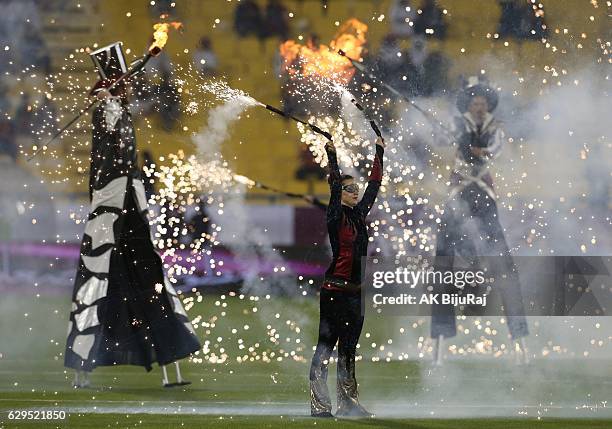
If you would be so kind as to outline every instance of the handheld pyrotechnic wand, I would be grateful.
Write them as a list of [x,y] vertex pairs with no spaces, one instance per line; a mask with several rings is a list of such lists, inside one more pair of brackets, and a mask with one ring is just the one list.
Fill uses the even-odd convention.
[[237,182],[244,184],[248,186],[255,187],[292,198],[300,198],[305,199],[306,195],[304,194],[293,193],[284,191],[278,189],[264,184],[258,181],[253,180],[247,177],[242,175],[234,174],[233,178]]
[[375,122],[369,115],[365,110],[364,108],[356,99],[352,98],[351,101],[364,115],[365,117],[369,122],[374,132],[379,138],[384,139],[381,132],[379,128]]
[[307,126],[313,131],[321,135],[322,135],[330,141],[332,141],[332,137],[331,134],[321,129],[315,125],[306,121],[302,120],[279,109],[275,107],[268,104],[261,103],[259,102],[260,105],[273,112],[279,115],[293,120],[297,122]]
[[413,101],[385,82],[375,76],[372,72],[368,70],[359,62],[347,56],[345,52],[339,49],[338,54],[349,60],[355,68],[365,74],[371,79],[375,81],[379,81],[383,86],[395,95],[401,98],[418,111],[429,121],[435,126],[437,126],[449,135],[452,135],[451,131],[442,123],[434,119],[432,115]]
[[[52,136],[47,142],[47,143],[38,148],[27,160],[29,162],[43,150],[49,146],[52,142],[75,123],[97,103],[99,99],[95,98],[72,119]],[[121,82],[134,75],[143,68],[146,63],[155,55],[150,52],[137,61],[135,66],[121,76],[106,89],[109,91],[115,87]]]
[[[120,83],[130,78],[143,69],[147,62],[153,57],[158,56],[161,52],[167,41],[168,36],[167,34],[170,26],[176,29],[181,28],[182,24],[175,22],[169,23],[158,23],[154,25],[154,40],[148,50],[147,54],[135,61],[131,69],[122,75],[106,89],[110,91]],[[48,146],[65,131],[75,123],[99,101],[96,97],[71,120],[59,130],[48,140],[46,144],[40,146],[27,160],[29,162]]]

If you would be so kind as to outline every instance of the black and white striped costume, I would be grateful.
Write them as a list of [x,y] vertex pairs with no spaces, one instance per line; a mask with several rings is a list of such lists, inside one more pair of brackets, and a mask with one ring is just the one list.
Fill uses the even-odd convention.
[[153,247],[147,217],[147,202],[136,159],[136,145],[131,115],[119,97],[109,97],[98,106],[93,114],[93,136],[90,172],[90,192],[91,208],[85,227],[73,294],[65,356],[65,367],[89,372],[98,366],[129,364],[142,366],[150,370],[154,362],[164,365],[186,357],[199,349],[200,345],[179,297],[164,275],[162,261]]

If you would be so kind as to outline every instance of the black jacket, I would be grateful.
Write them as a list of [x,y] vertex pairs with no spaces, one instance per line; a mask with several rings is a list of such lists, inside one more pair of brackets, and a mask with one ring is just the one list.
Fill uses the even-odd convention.
[[327,209],[327,227],[332,250],[333,259],[326,272],[324,287],[341,289],[343,285],[356,286],[360,285],[362,277],[362,266],[361,261],[367,254],[368,237],[366,222],[366,217],[374,204],[382,179],[382,162],[384,150],[381,146],[376,145],[376,156],[363,197],[354,208],[341,204],[342,188],[341,177],[337,162],[336,153],[327,149],[330,172],[329,181],[331,194],[329,205]]

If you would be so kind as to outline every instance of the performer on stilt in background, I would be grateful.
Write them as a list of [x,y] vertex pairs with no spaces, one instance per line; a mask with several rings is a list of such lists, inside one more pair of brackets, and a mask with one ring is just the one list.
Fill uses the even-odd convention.
[[[155,362],[162,366],[164,386],[190,384],[181,377],[178,361],[199,350],[200,345],[179,297],[164,275],[162,260],[155,250],[150,234],[145,193],[138,164],[134,129],[128,103],[128,82],[122,81],[111,88],[116,79],[128,70],[120,43],[115,43],[90,54],[101,77],[90,93],[101,99],[92,116],[93,128],[89,190],[91,206],[81,245],[79,264],[74,287],[65,355],[65,366],[76,370],[74,387],[85,387],[89,385],[89,373],[98,366],[139,365],[150,371]],[[175,362],[177,383],[169,383],[165,366]]]
[[[492,114],[498,103],[498,97],[494,89],[472,77],[458,97],[457,106],[462,115],[456,118],[452,128],[452,141],[457,147],[454,167],[450,179],[450,192],[437,233],[436,256],[447,263],[457,255],[473,264],[481,256],[494,257],[499,275],[508,275],[498,288],[503,303],[511,338],[517,342],[517,351],[522,348],[522,359],[527,360],[523,339],[529,333],[524,311],[518,273],[511,256],[499,219],[493,182],[489,169],[490,160],[498,156],[502,148],[504,135],[501,125]],[[455,310],[453,306],[440,304],[432,307],[431,337],[435,340],[435,364],[442,364],[443,339],[456,336]],[[458,289],[451,285],[453,289],[444,292],[457,293]]]
[[362,258],[367,256],[368,234],[365,219],[374,203],[382,180],[382,162],[385,143],[381,137],[376,142],[376,155],[363,198],[359,201],[359,186],[350,175],[341,175],[337,161],[335,148],[330,141],[326,146],[330,172],[329,179],[331,193],[329,205],[327,209],[327,223],[333,258],[326,272],[320,295],[320,318],[318,342],[312,361],[310,372],[311,415],[315,417],[333,417],[331,413],[331,402],[327,384],[328,364],[334,346],[338,343],[337,386],[337,416],[368,417],[372,415],[358,402],[357,382],[355,376],[355,359],[356,349],[364,321],[362,313],[360,292],[362,271]]

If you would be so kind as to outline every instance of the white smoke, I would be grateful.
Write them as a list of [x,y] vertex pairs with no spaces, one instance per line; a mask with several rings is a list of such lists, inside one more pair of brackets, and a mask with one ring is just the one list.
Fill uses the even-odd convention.
[[[240,273],[244,279],[243,290],[250,293],[261,294],[268,292],[270,287],[282,286],[289,287],[286,280],[276,281],[279,275],[265,281],[258,273],[259,265],[256,261],[264,261],[268,264],[272,264],[280,273],[291,274],[284,263],[284,259],[274,247],[267,233],[252,223],[246,198],[246,186],[235,182],[233,186],[217,190],[221,198],[215,198],[216,206],[211,208],[211,214],[215,224],[220,226],[224,237],[228,238],[224,244],[229,248],[238,260],[249,261],[248,268]],[[197,149],[198,159],[204,162],[212,160],[218,161],[224,159],[221,152],[223,143],[229,138],[232,124],[249,108],[258,104],[255,100],[247,96],[240,95],[225,102],[209,111],[207,125],[197,134],[192,137]]]
[[217,159],[220,154],[222,143],[229,138],[231,125],[235,122],[240,119],[240,115],[250,108],[258,103],[248,96],[238,96],[225,102],[224,103],[209,110],[207,125],[197,134],[193,136],[192,140],[196,146],[198,154],[201,159]]
[[[551,85],[540,92],[530,91],[495,58],[475,58],[474,67],[485,67],[493,85],[502,89],[496,116],[503,121],[509,139],[500,157],[493,164],[500,219],[513,255],[608,255],[612,252],[610,198],[610,182],[612,159],[612,126],[609,119],[612,104],[609,93],[609,77],[592,68],[574,71],[559,85]],[[431,416],[443,417],[521,414],[531,416],[565,413],[569,415],[588,402],[601,404],[604,398],[598,391],[587,400],[578,396],[579,388],[567,390],[564,395],[546,387],[548,383],[569,377],[562,361],[576,359],[583,365],[612,356],[611,342],[612,323],[602,317],[528,317],[530,335],[525,340],[533,366],[521,369],[514,364],[513,342],[508,338],[508,330],[503,317],[481,319],[480,327],[489,322],[489,332],[479,328],[474,317],[456,320],[460,328],[456,337],[445,340],[444,354],[448,360],[443,370],[425,364],[432,359],[432,343],[429,339],[429,318],[410,318],[387,321],[395,329],[414,323],[414,329],[406,328],[406,335],[390,337],[394,344],[378,354],[381,361],[392,351],[394,359],[406,352],[406,359],[422,360],[419,390],[413,395],[389,392],[390,405],[372,410],[389,415],[422,415],[424,410],[432,409]],[[385,166],[392,168],[387,194],[379,197],[377,204],[389,205],[393,209],[373,211],[371,218],[383,224],[395,225],[393,177],[410,175],[399,171],[414,164],[422,177],[412,173],[410,190],[422,191],[430,200],[426,214],[437,215],[433,205],[443,203],[448,191],[447,182],[455,148],[437,146],[431,134],[436,131],[419,112],[406,105],[388,136],[389,145],[385,153]],[[414,100],[426,110],[432,108],[447,126],[452,117],[458,115],[453,99]],[[385,231],[387,243],[402,237],[403,228],[396,228],[394,232]],[[397,250],[383,244],[378,247],[387,258],[395,255]],[[493,409],[482,403],[484,398],[503,406]],[[527,278],[522,286],[529,289],[539,287]],[[546,398],[552,407],[547,410],[539,406]],[[582,381],[577,377],[566,381],[579,385]],[[530,374],[531,384],[524,379],[526,370]],[[480,371],[473,362],[485,362]],[[369,343],[362,334],[360,345]],[[423,160],[414,159],[419,153]]]

